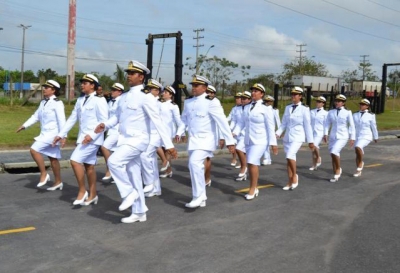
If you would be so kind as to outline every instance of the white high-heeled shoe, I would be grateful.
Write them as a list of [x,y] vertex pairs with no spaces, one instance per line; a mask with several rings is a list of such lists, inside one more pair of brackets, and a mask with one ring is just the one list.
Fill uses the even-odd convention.
[[256,197],[258,197],[259,193],[259,191],[257,187],[253,195],[247,194],[245,195],[245,199],[247,200],[251,200],[255,198]]
[[50,178],[49,174],[46,174],[46,176],[45,180],[38,183],[37,186],[37,187],[41,187],[45,185],[49,180],[50,182]]
[[171,178],[173,174],[172,170],[171,172],[163,174],[160,174],[159,177],[162,178],[167,178],[167,177]]
[[231,166],[236,166],[237,162],[236,160],[233,164],[233,162],[230,163]]
[[88,192],[86,191],[82,199],[78,200],[77,198],[73,203],[73,205],[82,205],[84,202],[88,197]]
[[238,177],[234,180],[239,181],[243,181],[247,180],[247,174],[246,172],[243,176],[239,177]]
[[357,168],[356,170],[359,172],[361,172],[362,171],[364,166],[364,162],[362,162],[362,166]]
[[316,164],[316,165],[309,168],[310,171],[312,171],[316,170],[321,166],[322,162],[322,160],[320,156],[319,159],[320,162],[318,164],[318,160]]
[[211,187],[212,180],[209,180],[209,181],[205,183],[205,186]]
[[63,188],[63,184],[61,181],[61,183],[55,186],[47,188],[48,191],[54,191],[58,189],[61,191]]
[[297,174],[296,173],[297,183],[292,183],[292,185],[290,189],[293,190],[298,187],[299,183],[299,179]]
[[98,201],[98,199],[99,199],[97,195],[96,196],[96,197],[89,201],[86,201],[81,204],[83,206],[88,206],[92,203],[94,203],[94,205],[97,205]]
[[282,189],[286,191],[291,189],[291,186],[287,185],[286,186],[282,188]]
[[170,164],[168,160],[167,163],[165,167],[161,167],[160,170],[160,172],[163,172],[167,170],[168,168],[169,166],[170,168]]
[[333,178],[329,180],[329,181],[333,183],[338,181],[341,176],[342,172],[342,171],[341,167],[340,170],[339,174],[335,174]]

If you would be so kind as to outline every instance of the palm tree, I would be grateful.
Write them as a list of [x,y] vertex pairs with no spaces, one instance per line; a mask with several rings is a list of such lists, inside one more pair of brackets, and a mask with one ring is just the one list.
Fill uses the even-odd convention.
[[123,68],[121,67],[117,64],[116,67],[117,68],[115,73],[114,74],[116,82],[118,82],[122,84],[126,87],[127,86],[127,82],[126,75]]

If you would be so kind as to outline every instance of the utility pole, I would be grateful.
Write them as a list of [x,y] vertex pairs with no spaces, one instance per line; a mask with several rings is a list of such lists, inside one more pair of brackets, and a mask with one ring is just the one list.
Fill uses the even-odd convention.
[[69,102],[74,99],[75,75],[75,54],[76,32],[76,0],[69,0],[69,9],[68,32],[68,38],[67,61],[67,85],[65,94],[68,101]]
[[364,59],[359,61],[362,63],[360,64],[362,67],[362,79],[364,82],[365,78],[365,70],[367,62],[368,62],[370,61],[365,59],[370,56],[368,55],[360,55],[361,59],[362,58]]
[[20,24],[18,27],[22,28],[23,30],[22,50],[21,68],[21,79],[20,94],[20,98],[24,97],[23,96],[23,87],[24,75],[23,77],[24,71],[24,56],[25,38],[25,30],[31,27],[31,25],[27,26]]
[[305,50],[303,50],[303,47],[307,46],[307,44],[299,44],[301,45],[297,45],[295,46],[300,47],[300,50],[295,52],[299,52],[299,63],[300,73],[301,77],[303,75],[302,70],[302,64],[303,58],[302,53],[304,52],[308,52]]
[[200,45],[199,42],[200,39],[204,38],[204,36],[199,36],[199,33],[204,31],[204,28],[200,29],[196,29],[192,31],[196,32],[196,37],[192,38],[196,40],[196,45],[192,47],[196,47],[196,73],[197,75],[199,70],[198,59],[198,55],[199,47],[203,47],[205,45],[203,44]]

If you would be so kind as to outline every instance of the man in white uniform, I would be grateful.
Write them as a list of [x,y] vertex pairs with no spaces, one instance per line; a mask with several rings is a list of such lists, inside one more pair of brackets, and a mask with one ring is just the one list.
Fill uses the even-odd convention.
[[[148,94],[143,91],[143,84],[145,75],[150,73],[150,70],[142,64],[136,61],[130,61],[126,70],[128,77],[128,82],[130,86],[130,90],[122,95],[117,107],[117,114],[107,121],[98,125],[95,132],[99,132],[119,124],[119,128],[120,136],[118,142],[116,151],[110,156],[108,164],[111,174],[118,188],[123,200],[118,210],[122,211],[132,206],[132,212],[131,216],[120,219],[124,223],[142,222],[147,220],[146,213],[148,209],[145,203],[141,173],[141,165],[140,156],[142,152],[146,151],[149,144],[150,134],[150,122],[152,122],[162,138],[167,135],[165,126],[162,122],[159,113],[156,101],[152,95]],[[162,139],[168,151],[175,158],[177,153],[169,136]]]
[[207,86],[212,83],[204,77],[196,75],[191,83],[193,98],[186,99],[184,105],[184,110],[182,114],[182,119],[183,123],[179,128],[176,134],[176,139],[180,141],[180,137],[184,132],[185,128],[188,127],[189,141],[188,145],[189,157],[189,167],[192,185],[192,194],[193,198],[191,202],[186,204],[186,207],[190,208],[205,207],[207,198],[205,188],[204,159],[213,157],[213,152],[216,148],[218,140],[216,139],[215,132],[217,126],[225,139],[227,147],[232,154],[234,151],[234,140],[231,133],[228,122],[220,105],[216,100],[212,99],[206,95]]

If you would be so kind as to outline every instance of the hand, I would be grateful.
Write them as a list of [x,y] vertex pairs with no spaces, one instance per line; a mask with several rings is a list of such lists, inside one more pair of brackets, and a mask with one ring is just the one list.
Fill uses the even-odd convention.
[[175,136],[175,140],[178,144],[181,140],[181,139],[179,135],[177,135]]
[[323,140],[326,144],[327,142],[327,135],[324,135]]
[[349,143],[351,149],[354,145],[354,140],[350,140]]
[[178,158],[178,156],[177,152],[175,148],[169,148],[171,149],[167,149],[166,152],[167,153],[171,156],[172,159],[174,159]]
[[83,140],[82,143],[83,145],[84,143],[84,145],[89,143],[93,140],[92,139],[90,135],[86,135]]
[[309,147],[311,151],[312,149],[312,152],[315,148],[315,145],[313,143],[309,143]]
[[225,145],[225,140],[224,139],[220,139],[219,142],[219,148],[222,150]]
[[26,127],[23,126],[19,127],[16,131],[16,133],[19,133],[20,131],[26,129],[24,128]]
[[94,132],[97,134],[104,131],[105,127],[105,124],[104,123],[100,123],[95,129]]
[[60,144],[61,142],[61,148],[63,148],[65,146],[66,142],[66,138],[62,138],[64,139],[61,139]]
[[184,144],[185,142],[186,144],[187,140],[186,136],[182,136],[181,139]]
[[233,154],[236,152],[235,145],[227,145],[227,147],[230,153]]
[[271,146],[272,150],[274,155],[278,155],[278,147],[276,146]]
[[276,134],[276,138],[279,139],[280,137],[280,136]]
[[56,136],[53,141],[52,144],[53,148],[57,143],[57,142],[61,140],[62,138],[58,136]]

